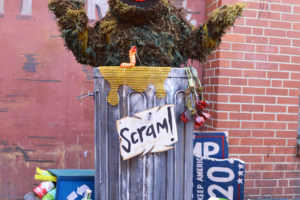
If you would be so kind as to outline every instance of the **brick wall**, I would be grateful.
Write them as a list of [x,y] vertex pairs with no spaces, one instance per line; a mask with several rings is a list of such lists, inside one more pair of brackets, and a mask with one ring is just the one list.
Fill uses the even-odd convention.
[[[234,27],[228,30],[219,49],[209,58],[204,68],[204,80],[206,99],[210,101],[209,111],[212,115],[205,128],[209,130],[225,130],[229,132],[230,154],[245,161],[247,165],[245,197],[250,199],[265,198],[284,198],[291,199],[300,198],[300,158],[296,157],[296,145],[298,118],[298,99],[300,84],[300,0],[246,0],[247,6],[242,18],[238,19]],[[206,0],[206,14],[225,4],[238,2],[235,0]]]

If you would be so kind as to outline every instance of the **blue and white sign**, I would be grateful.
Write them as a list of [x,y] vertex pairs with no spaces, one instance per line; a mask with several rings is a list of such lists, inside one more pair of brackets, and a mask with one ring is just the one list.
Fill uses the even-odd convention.
[[244,200],[244,180],[245,164],[243,161],[236,159],[214,159],[194,156],[194,162],[193,175],[194,173],[193,182],[193,200],[207,200],[212,197],[222,198],[232,200]]
[[194,135],[194,147],[193,154],[199,156],[203,156],[207,158],[213,158],[224,159],[228,158],[228,142],[227,138],[228,134],[227,132],[195,132]]

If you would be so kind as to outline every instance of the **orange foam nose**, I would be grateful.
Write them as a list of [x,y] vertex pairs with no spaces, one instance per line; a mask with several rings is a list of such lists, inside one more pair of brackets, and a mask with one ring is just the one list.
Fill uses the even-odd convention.
[[131,49],[131,51],[136,52],[137,51],[137,47],[135,46],[134,45]]

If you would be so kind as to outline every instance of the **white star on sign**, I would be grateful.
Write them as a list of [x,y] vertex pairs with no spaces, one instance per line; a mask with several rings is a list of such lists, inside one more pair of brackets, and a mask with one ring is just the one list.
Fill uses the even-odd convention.
[[239,171],[238,174],[239,176],[243,176],[244,172],[243,174],[243,171]]
[[240,164],[238,165],[239,169],[244,169],[244,165]]
[[238,181],[237,179],[238,184],[243,184],[243,180],[239,178]]

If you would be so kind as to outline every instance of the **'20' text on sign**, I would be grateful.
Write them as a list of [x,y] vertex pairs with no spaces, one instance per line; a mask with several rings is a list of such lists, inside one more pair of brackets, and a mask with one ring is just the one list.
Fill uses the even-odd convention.
[[137,155],[142,154],[144,155],[149,152],[160,152],[168,150],[173,148],[172,144],[178,141],[176,122],[174,112],[174,105],[164,105],[147,110],[137,113],[132,116],[123,118],[116,122],[117,127],[117,131],[120,139],[120,151],[123,161],[129,159]]

